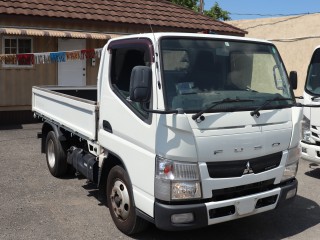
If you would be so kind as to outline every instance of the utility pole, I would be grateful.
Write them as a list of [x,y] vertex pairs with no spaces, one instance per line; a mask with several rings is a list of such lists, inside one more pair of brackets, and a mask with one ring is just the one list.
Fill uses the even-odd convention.
[[202,15],[204,11],[204,0],[200,0],[199,6],[199,10]]

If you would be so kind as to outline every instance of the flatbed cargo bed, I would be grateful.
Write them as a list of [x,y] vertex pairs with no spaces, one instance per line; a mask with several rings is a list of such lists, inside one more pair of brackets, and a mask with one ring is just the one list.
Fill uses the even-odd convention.
[[97,139],[97,121],[98,115],[97,94],[97,88],[93,86],[81,87],[71,87],[49,86],[43,86],[41,87],[33,87],[32,92],[32,111],[34,111],[37,116],[44,118],[75,133],[85,139],[93,141]]

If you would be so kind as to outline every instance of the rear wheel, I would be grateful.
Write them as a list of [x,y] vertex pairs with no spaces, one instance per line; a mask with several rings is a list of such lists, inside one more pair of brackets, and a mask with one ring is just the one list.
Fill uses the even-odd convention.
[[67,170],[67,164],[66,153],[63,148],[55,133],[52,131],[50,131],[47,136],[46,141],[46,155],[47,165],[51,174],[56,177],[60,177],[64,176]]
[[119,166],[114,166],[111,170],[108,177],[106,189],[107,201],[110,213],[115,224],[119,230],[128,235],[131,235],[142,231],[148,226],[148,222],[136,215],[136,210],[134,204],[133,196],[131,187],[129,177],[127,173],[123,168]]

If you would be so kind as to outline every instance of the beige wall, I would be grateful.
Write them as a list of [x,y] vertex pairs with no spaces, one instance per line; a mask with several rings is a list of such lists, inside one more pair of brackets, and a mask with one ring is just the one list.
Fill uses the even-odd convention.
[[320,45],[320,14],[310,14],[308,15],[302,15],[277,18],[269,18],[249,20],[228,21],[226,22],[249,32],[245,37],[250,37],[262,39],[271,40],[277,47],[282,57],[287,69],[288,73],[294,70],[298,72],[298,88],[295,92],[296,96],[302,96],[307,70],[307,68],[313,51],[316,46]]
[[[0,111],[29,110],[31,107],[31,92],[32,86],[41,85],[57,85],[57,63],[51,63],[49,64],[39,64],[35,65],[31,68],[3,68],[1,63],[0,66]],[[40,52],[56,52],[58,48],[57,38],[41,37],[31,37],[33,40],[33,52],[37,53]],[[96,82],[99,64],[99,59],[96,59],[96,65],[92,67],[91,59],[88,59],[86,68],[87,72],[86,77],[87,81],[87,85],[96,85]],[[107,41],[100,40],[87,39],[86,49],[95,48],[102,48]],[[0,49],[2,49],[2,37],[0,34]]]
[[[31,89],[33,85],[43,85],[56,84],[56,64],[51,64],[35,65],[31,68],[3,68],[1,63],[0,66],[0,111],[13,110],[20,109],[22,110],[30,108],[31,100]],[[55,51],[57,43],[55,38],[51,38],[42,37],[40,38],[33,38],[33,42],[34,52],[51,51]],[[0,36],[0,49],[2,49],[2,36]]]

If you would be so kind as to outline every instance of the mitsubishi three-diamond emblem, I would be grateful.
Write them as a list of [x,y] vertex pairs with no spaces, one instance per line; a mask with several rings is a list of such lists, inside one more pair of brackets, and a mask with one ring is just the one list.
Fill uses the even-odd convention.
[[250,165],[250,164],[249,160],[246,165],[246,168],[244,170],[243,175],[253,173],[253,171]]

